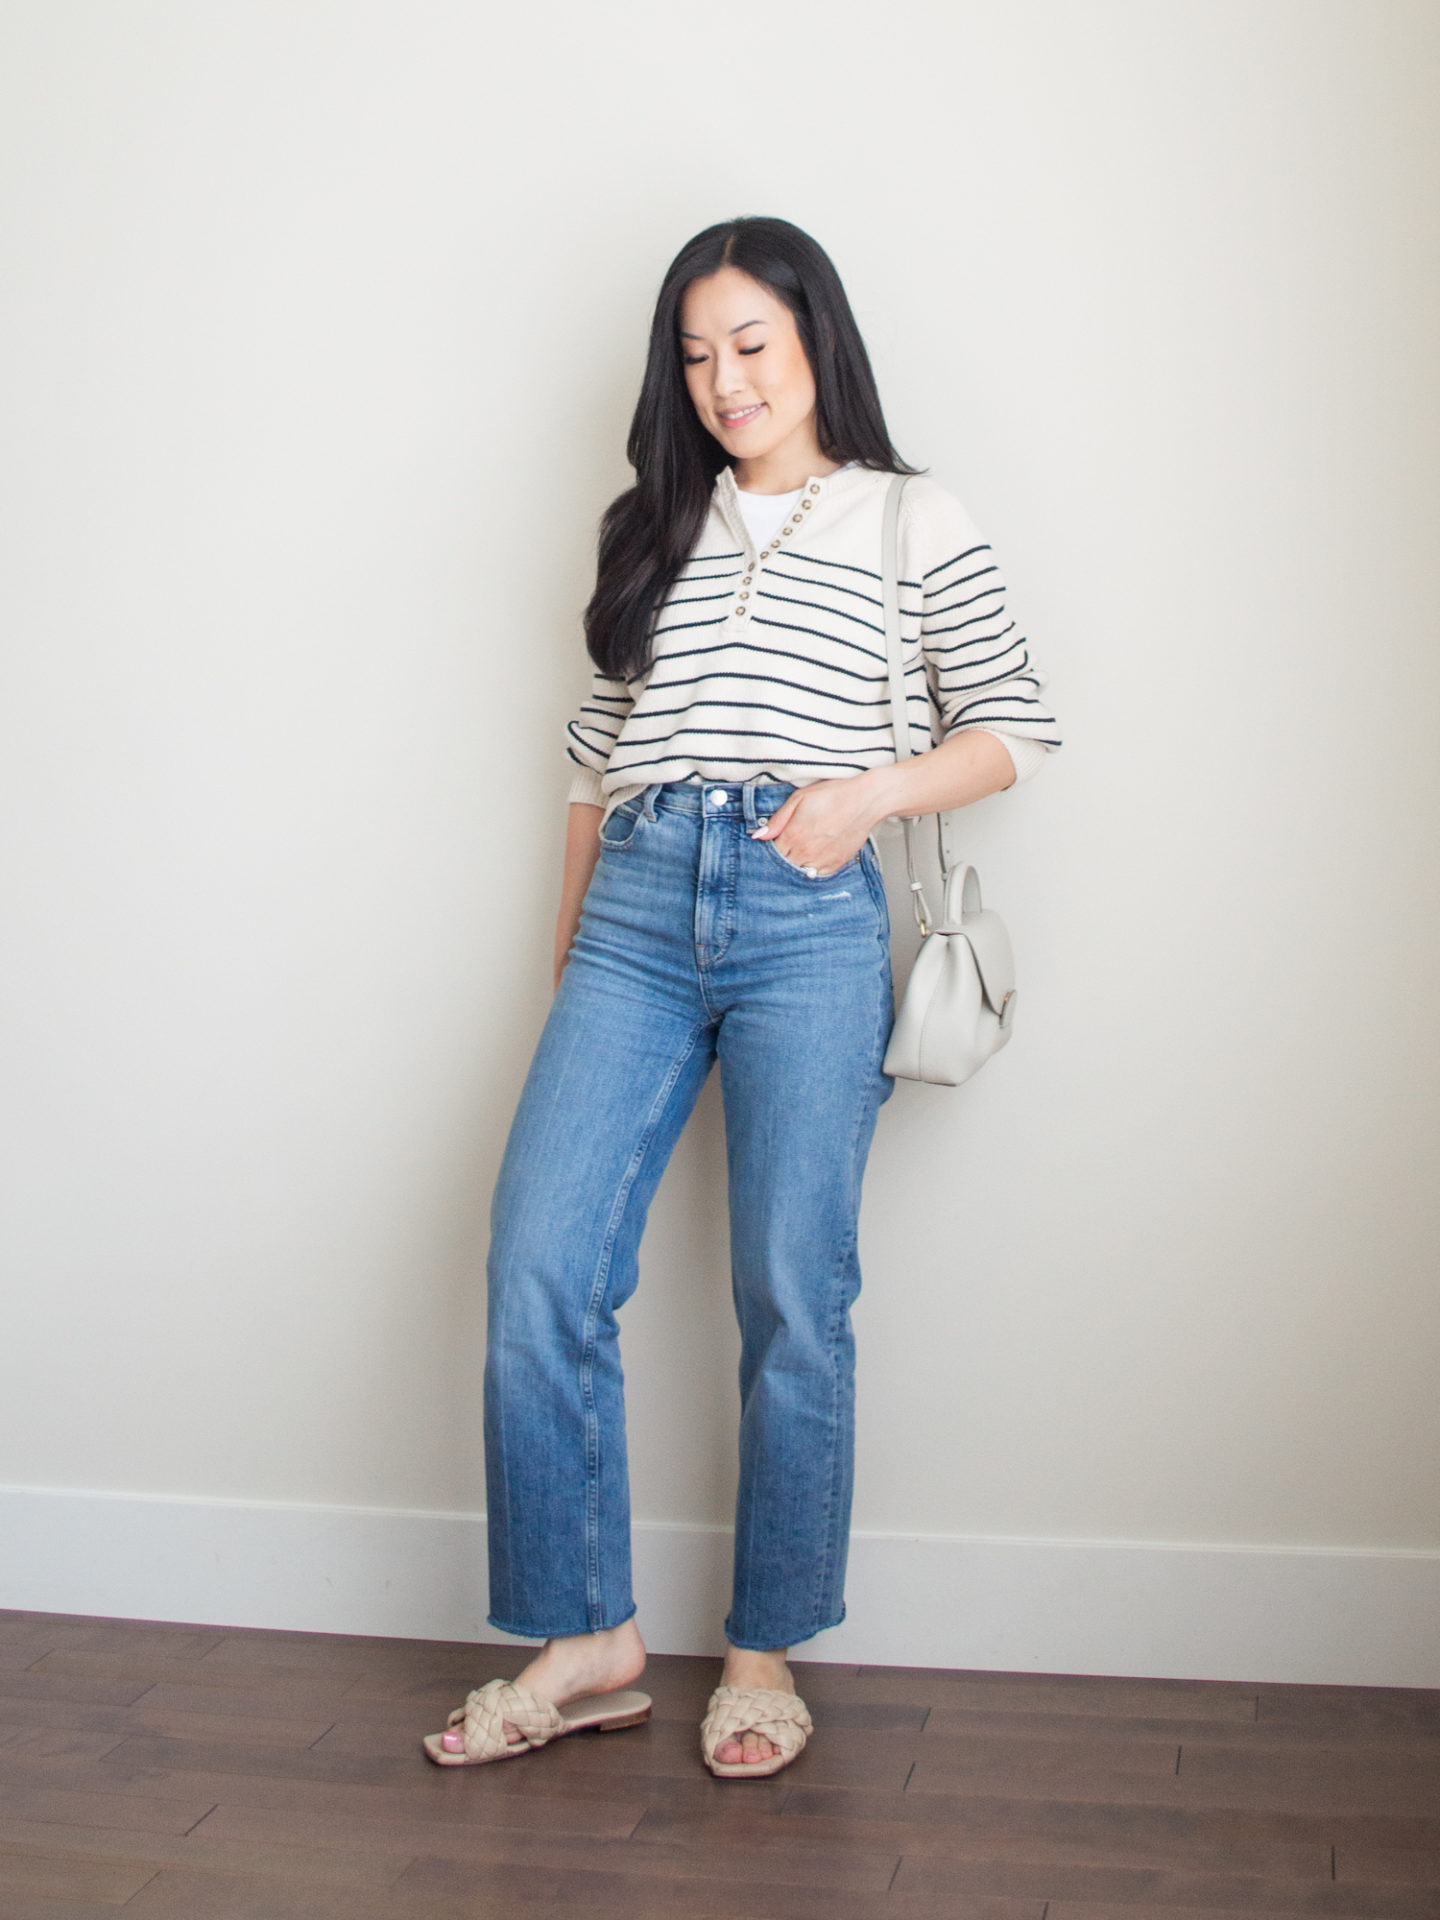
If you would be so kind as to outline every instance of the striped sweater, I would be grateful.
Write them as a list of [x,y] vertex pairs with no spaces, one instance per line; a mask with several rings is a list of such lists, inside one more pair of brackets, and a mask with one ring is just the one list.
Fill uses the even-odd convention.
[[[807,481],[798,505],[766,545],[756,546],[742,514],[732,467],[718,474],[709,512],[694,552],[658,611],[652,668],[627,682],[594,672],[589,696],[566,727],[566,751],[574,769],[568,799],[613,808],[655,781],[770,778],[798,785],[851,775],[895,760],[888,687],[881,576],[882,506],[889,475],[852,465]],[[969,727],[1003,738],[1022,780],[1061,744],[1057,722],[1040,697],[1048,683],[1007,606],[1004,582],[990,547],[958,500],[933,480],[916,475],[904,490],[898,535],[902,656],[911,751],[918,754]]]

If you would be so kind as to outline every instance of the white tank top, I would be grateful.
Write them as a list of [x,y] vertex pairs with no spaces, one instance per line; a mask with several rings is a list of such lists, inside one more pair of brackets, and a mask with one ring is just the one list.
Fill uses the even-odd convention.
[[766,546],[790,513],[795,509],[804,492],[803,487],[781,494],[758,494],[736,489],[739,505],[747,527],[757,549]]

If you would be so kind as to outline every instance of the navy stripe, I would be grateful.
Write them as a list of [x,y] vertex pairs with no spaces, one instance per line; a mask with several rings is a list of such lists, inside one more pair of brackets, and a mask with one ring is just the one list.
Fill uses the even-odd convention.
[[[1035,697],[1016,694],[989,695],[977,700],[967,702],[955,709],[957,717],[968,715],[977,707],[1002,706],[1012,702],[1019,706],[1038,706],[1039,702]],[[1023,713],[1007,717],[1024,718]]]
[[[816,767],[832,773],[836,770],[860,773],[869,770],[865,764],[831,759],[807,759],[800,757],[790,764],[795,766]],[[628,762],[616,770],[626,772],[634,772],[646,767],[657,767],[694,758],[688,755],[666,755],[650,761]],[[759,759],[727,755],[726,764],[746,766],[756,766],[773,771],[770,755]],[[775,779],[788,784],[793,784],[788,773],[775,773]]]
[[885,628],[844,609],[830,609],[818,603],[793,599],[786,595],[777,594],[763,589],[757,591],[757,598],[763,598],[784,605],[803,607],[849,620],[883,637]]
[[[947,739],[966,730],[995,730],[984,722],[963,722],[954,726],[946,736]],[[1042,745],[1058,747],[1064,743],[1057,737],[1028,734],[1015,736],[1025,740],[1033,740]],[[1031,720],[1021,724],[1035,724]]]
[[[998,568],[992,564],[951,580],[941,587],[930,591],[924,597],[928,599],[943,593],[951,592],[989,574],[998,574]],[[948,611],[942,608],[927,611],[933,613]],[[1003,591],[1002,585],[986,591]]]
[[[882,693],[870,699],[863,699],[832,692],[818,690],[810,683],[792,681],[781,676],[757,673],[717,673],[713,672],[685,679],[656,683],[658,690],[665,691],[691,686],[704,686],[717,679],[727,678],[779,685],[828,701],[854,707],[875,707],[888,703],[888,693]],[[909,692],[906,700],[925,698],[920,692]],[[636,716],[637,721],[647,717],[642,713]]]
[[867,578],[881,581],[881,574],[871,569],[824,559],[801,550],[776,548],[776,557],[805,562],[813,565],[852,572]]
[[860,599],[867,605],[883,611],[883,600],[855,589],[824,580],[810,580],[771,569],[772,577],[793,585],[803,585],[812,589],[822,589],[838,594]]
[[[922,580],[928,580],[937,574],[945,571],[976,553],[990,550],[989,542],[982,542],[954,556],[950,559],[925,571]],[[931,589],[931,593],[947,590],[943,588]]]
[[[636,740],[634,745],[648,747],[666,745],[691,736],[702,736],[706,738],[725,738],[734,737],[754,740],[757,736],[770,741],[781,741],[789,745],[813,749],[817,747],[824,753],[825,743],[802,739],[771,728],[723,728],[698,724],[680,728],[662,738]],[[891,730],[888,721],[882,725],[868,729],[851,729],[889,734]]]
[[[934,639],[944,634],[963,631],[964,628],[996,619],[1006,610],[1002,607],[988,611],[947,627],[932,629],[928,628],[924,629],[926,639]],[[972,642],[977,641],[981,642],[999,636],[993,635],[977,635],[972,637]],[[1008,625],[1014,626],[1013,619]],[[1008,631],[1008,627],[1000,631]]]
[[[740,643],[727,642],[717,646],[669,650],[657,665],[706,653],[721,653],[733,650],[799,661],[805,666],[818,671],[866,681],[872,684],[882,684],[887,676],[882,671],[866,674],[856,670],[816,660],[810,654],[796,653],[784,648],[766,646],[754,641],[741,648]],[[826,697],[825,688],[816,686],[812,681],[809,689],[819,697]]]
[[[999,635],[974,636],[970,639],[947,648],[933,650],[935,654],[957,653],[968,654],[969,650],[979,645],[1003,639],[1005,634],[1014,631],[1015,624],[1013,620]],[[972,666],[983,666],[1002,658],[1023,643],[1023,636],[1018,636],[993,654],[971,659],[967,658],[962,664],[967,671]],[[955,668],[952,662],[951,671]]]
[[[882,660],[885,655],[875,649],[860,647],[857,642],[843,640],[836,636],[798,624],[768,618],[755,614],[752,624],[782,631],[805,634],[833,644],[846,646],[873,659]],[[826,670],[842,671],[818,660],[814,663]]]
[[[871,722],[846,722],[777,706],[770,702],[717,698],[699,697],[683,707],[659,709],[645,715],[645,719],[686,715],[704,707],[712,706],[729,710],[743,710],[774,714],[784,718],[810,723],[827,730],[876,732],[888,730],[889,719]],[[906,703],[907,707],[916,700],[925,701],[925,694],[909,694]],[[890,706],[887,701],[871,703],[849,703],[854,705],[867,704]]]
[[1030,663],[1027,650],[1015,667],[992,676],[987,680],[981,680],[947,689],[948,692],[961,693],[972,692],[986,685],[999,685],[1013,679],[1032,678],[1020,671]]
[[923,616],[927,625],[927,630],[932,630],[930,623],[964,607],[975,604],[982,599],[1004,595],[1004,588],[1001,584],[980,591],[976,594],[954,601],[943,607],[931,609],[926,607]]
[[726,616],[721,616],[715,619],[681,622],[662,628],[657,628],[654,637],[658,639],[662,635],[671,632],[725,624]]

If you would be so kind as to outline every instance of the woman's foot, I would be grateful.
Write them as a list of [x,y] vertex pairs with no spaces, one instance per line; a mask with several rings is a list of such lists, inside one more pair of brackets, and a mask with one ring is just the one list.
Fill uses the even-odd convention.
[[[633,1617],[618,1627],[594,1633],[551,1639],[515,1678],[524,1686],[559,1708],[586,1694],[606,1693],[630,1687],[642,1675],[646,1662],[646,1651]],[[456,1727],[443,1734],[441,1743],[448,1752],[463,1752],[463,1729]],[[514,1746],[524,1738],[508,1720],[504,1723],[508,1742]]]
[[[766,1688],[789,1693],[796,1691],[786,1660],[788,1649],[782,1648],[766,1651],[747,1650],[729,1646],[720,1683],[742,1689]],[[768,1758],[777,1751],[773,1743],[763,1735],[746,1731],[723,1742],[715,1749],[715,1758],[723,1764],[746,1764]]]

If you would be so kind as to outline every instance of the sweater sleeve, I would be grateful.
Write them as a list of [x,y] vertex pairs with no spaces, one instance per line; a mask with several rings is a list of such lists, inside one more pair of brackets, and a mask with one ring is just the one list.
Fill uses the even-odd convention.
[[566,753],[574,769],[568,800],[604,805],[601,781],[615,743],[634,702],[624,680],[608,677],[594,670],[590,693],[566,727]]
[[921,641],[928,683],[939,712],[939,734],[942,741],[969,727],[1001,735],[1015,762],[1017,782],[1033,775],[1046,756],[1062,745],[1058,724],[1042,695],[1049,682],[1009,606],[1006,584],[992,548],[959,501],[933,482],[925,487],[911,531],[909,577],[914,583],[918,570]]
[[1034,774],[1047,756],[1047,749],[1036,740],[1025,740],[986,728],[981,730],[989,732],[1005,746],[1015,770],[1014,784],[1018,784]]

